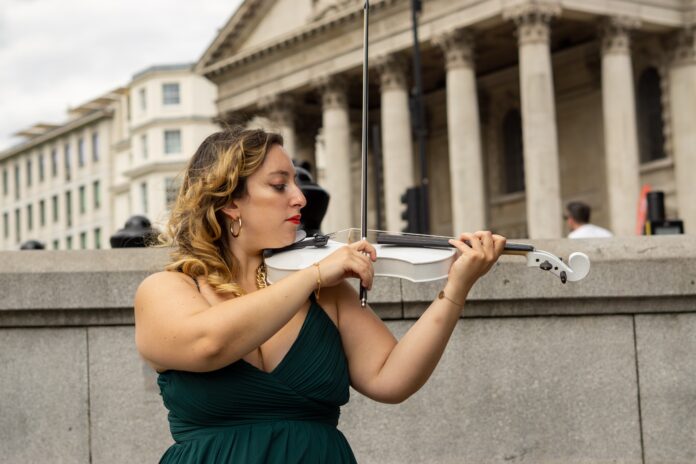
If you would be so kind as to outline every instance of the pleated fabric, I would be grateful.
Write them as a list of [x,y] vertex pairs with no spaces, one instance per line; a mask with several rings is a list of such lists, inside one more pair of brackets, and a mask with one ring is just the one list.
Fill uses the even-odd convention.
[[356,463],[355,458],[345,437],[337,428],[340,409],[349,400],[349,373],[338,330],[322,308],[312,299],[308,313],[296,340],[280,364],[269,374],[242,360],[213,372],[197,373],[178,371],[167,371],[159,375],[158,383],[168,414],[170,429],[175,442],[163,455],[160,463]]

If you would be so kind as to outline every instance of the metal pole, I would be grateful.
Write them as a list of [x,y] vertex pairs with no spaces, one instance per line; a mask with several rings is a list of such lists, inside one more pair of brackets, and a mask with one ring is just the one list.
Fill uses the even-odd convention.
[[419,42],[418,35],[418,14],[421,12],[422,4],[420,0],[411,0],[413,39],[413,64],[414,86],[412,94],[414,99],[415,119],[415,132],[417,137],[421,177],[419,201],[419,233],[430,234],[429,219],[429,184],[426,153],[426,138],[427,132],[425,126],[425,118],[423,106],[423,95],[421,73],[421,63]]
[[[362,124],[361,145],[362,151],[361,155],[362,161],[361,190],[362,194],[361,203],[361,238],[366,240],[367,234],[367,161],[368,139],[368,118],[369,102],[368,95],[369,91],[368,70],[368,46],[369,4],[369,0],[365,0],[364,7],[364,36],[363,53],[364,51],[363,74]],[[361,285],[359,293],[361,305],[364,309],[367,303],[367,289]]]

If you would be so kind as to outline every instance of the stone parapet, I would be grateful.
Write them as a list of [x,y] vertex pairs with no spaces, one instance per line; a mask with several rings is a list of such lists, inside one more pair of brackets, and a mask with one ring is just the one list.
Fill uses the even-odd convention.
[[[693,384],[696,366],[696,236],[660,236],[585,240],[535,240],[527,243],[565,258],[573,251],[582,251],[591,257],[593,269],[584,281],[564,285],[549,273],[526,267],[523,257],[505,256],[475,287],[438,367],[424,388],[401,405],[379,405],[356,392],[342,411],[340,425],[361,463],[492,463],[525,461],[537,463],[690,463],[696,453]],[[134,342],[132,298],[139,281],[167,263],[167,249],[123,249],[85,252],[25,251],[0,253],[0,437],[0,454],[7,463],[45,462],[108,463],[155,462],[172,442],[154,373],[138,356]],[[368,299],[397,338],[403,336],[444,282],[417,285],[393,279],[379,278]]]
[[[671,312],[692,309],[696,300],[696,235],[574,240],[523,240],[514,242],[528,244],[566,259],[572,252],[581,251],[590,257],[592,265],[589,276],[580,282],[563,284],[552,274],[526,266],[525,258],[517,256],[503,256],[490,272],[477,283],[470,294],[464,317],[487,317],[533,315],[595,315],[637,312],[644,306],[648,312]],[[168,249],[128,249],[89,251],[19,251],[2,253],[3,266],[0,270],[0,326],[75,325],[79,321],[91,325],[133,324],[132,303],[137,285],[149,274],[162,269],[168,260]],[[387,319],[418,317],[426,304],[435,298],[445,281],[418,284],[377,276],[373,291],[369,293],[369,303]]]

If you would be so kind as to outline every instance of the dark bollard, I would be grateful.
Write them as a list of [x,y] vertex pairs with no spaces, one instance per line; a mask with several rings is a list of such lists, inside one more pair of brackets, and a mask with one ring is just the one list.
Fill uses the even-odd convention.
[[29,240],[25,242],[20,246],[20,250],[41,250],[45,249],[45,245],[41,242],[37,240]]
[[306,206],[301,211],[301,225],[307,234],[307,236],[312,236],[321,232],[320,227],[327,210],[330,197],[326,191],[314,182],[307,165],[304,163],[296,167],[296,180],[298,185],[306,198],[307,202]]
[[151,227],[151,222],[144,216],[136,215],[129,218],[126,222],[124,228],[116,232],[110,239],[111,248],[146,247],[155,240],[158,234],[157,230]]

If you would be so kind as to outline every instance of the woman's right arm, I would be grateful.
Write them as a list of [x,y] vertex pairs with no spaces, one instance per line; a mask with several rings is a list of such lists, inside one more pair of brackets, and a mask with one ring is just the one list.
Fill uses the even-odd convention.
[[[322,286],[329,287],[348,277],[358,277],[368,289],[372,285],[373,271],[370,261],[376,259],[374,247],[362,241],[341,248],[321,261],[319,270],[314,266],[295,272],[270,286],[243,296],[219,302],[211,305],[187,275],[175,272],[160,272],[147,277],[137,289],[134,303],[135,311],[136,345],[142,357],[158,370],[172,369],[199,372],[216,370],[237,361],[273,336],[297,313],[317,286],[319,271],[321,276]],[[369,253],[369,258],[362,253]]]
[[142,282],[136,293],[134,305],[135,309],[136,344],[141,355],[159,370],[173,369],[200,372],[216,370],[240,359],[267,340],[288,322],[307,300],[308,296],[316,288],[317,272],[313,267],[296,272],[267,288],[239,297],[226,300],[211,306],[188,276],[174,272],[161,272],[151,275]]

